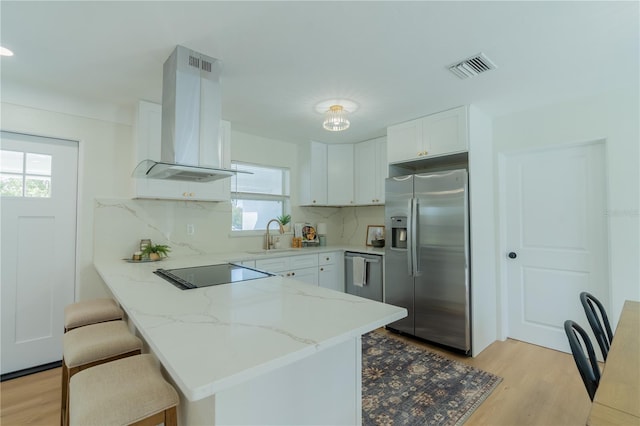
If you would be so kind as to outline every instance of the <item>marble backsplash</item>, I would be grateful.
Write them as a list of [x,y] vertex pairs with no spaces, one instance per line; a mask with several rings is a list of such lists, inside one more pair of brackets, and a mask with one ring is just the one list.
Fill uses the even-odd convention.
[[[231,233],[231,203],[193,202],[162,200],[125,199],[96,199],[94,206],[94,257],[130,257],[137,248],[141,239],[147,238],[158,244],[169,244],[174,255],[215,254],[227,252],[235,252],[262,249],[263,235],[241,236]],[[327,224],[327,245],[340,245],[365,246],[367,225],[382,225],[384,218],[384,206],[369,206],[365,207],[292,207],[292,222],[307,222],[315,225],[321,222]],[[292,234],[286,234],[281,237],[283,247],[290,246]],[[194,234],[188,234],[188,225],[193,226]]]

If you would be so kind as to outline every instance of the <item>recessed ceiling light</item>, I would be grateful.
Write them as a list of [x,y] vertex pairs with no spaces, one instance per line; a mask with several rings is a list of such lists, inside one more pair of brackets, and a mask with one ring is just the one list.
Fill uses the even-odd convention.
[[13,56],[14,54],[12,51],[2,46],[0,46],[0,56]]

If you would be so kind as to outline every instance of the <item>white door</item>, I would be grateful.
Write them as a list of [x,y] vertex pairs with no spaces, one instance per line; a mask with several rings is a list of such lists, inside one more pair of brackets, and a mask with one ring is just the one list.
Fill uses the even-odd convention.
[[3,374],[58,361],[62,358],[63,308],[74,301],[76,244],[77,155],[78,147],[76,142],[18,134],[2,131],[0,140],[1,266],[1,370]]
[[608,242],[605,215],[606,208],[604,144],[596,143],[532,151],[506,156],[504,183],[505,181],[506,244],[504,256],[507,267],[508,317],[509,337],[562,351],[569,352],[569,346],[563,328],[564,320],[571,319],[589,328],[579,298],[580,291],[589,291],[602,301],[605,307],[609,306],[608,273]]

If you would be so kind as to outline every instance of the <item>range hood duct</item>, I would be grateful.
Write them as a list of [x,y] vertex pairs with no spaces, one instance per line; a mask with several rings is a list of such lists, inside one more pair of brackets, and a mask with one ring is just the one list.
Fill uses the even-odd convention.
[[145,160],[139,163],[133,173],[134,177],[185,181],[208,182],[233,176],[238,171],[221,168],[222,156],[222,144],[219,139],[221,114],[221,96],[219,78],[222,66],[220,61],[178,45],[169,58],[165,61],[163,71],[161,150],[161,161]]

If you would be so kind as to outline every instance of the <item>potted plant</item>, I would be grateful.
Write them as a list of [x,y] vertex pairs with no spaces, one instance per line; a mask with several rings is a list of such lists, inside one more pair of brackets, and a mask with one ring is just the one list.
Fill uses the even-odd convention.
[[142,255],[149,258],[150,260],[155,261],[159,260],[163,257],[166,257],[171,250],[168,245],[156,244],[148,244],[142,252]]
[[291,215],[287,214],[283,214],[283,215],[277,217],[277,219],[282,225],[286,233],[287,232],[291,229],[290,228]]

